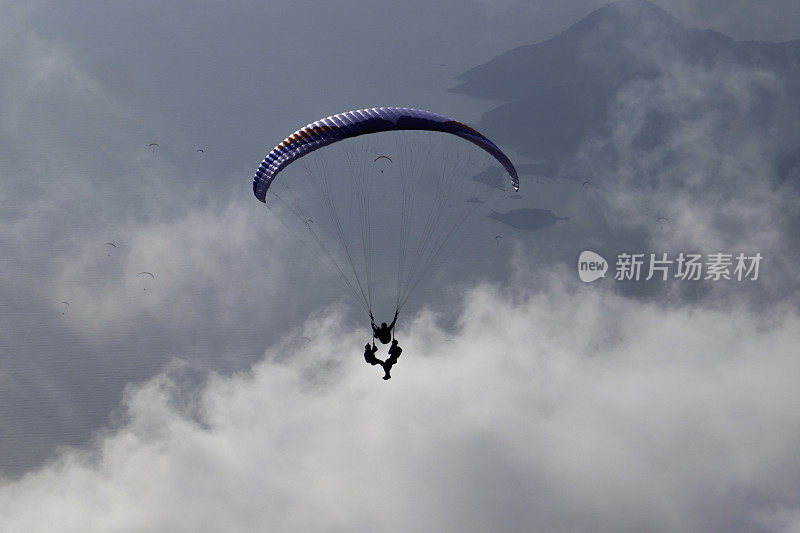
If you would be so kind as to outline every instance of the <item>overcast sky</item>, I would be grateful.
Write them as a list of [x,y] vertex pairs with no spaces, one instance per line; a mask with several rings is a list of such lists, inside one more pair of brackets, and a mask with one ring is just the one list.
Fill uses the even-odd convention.
[[[434,530],[619,531],[800,531],[799,401],[798,291],[797,188],[797,94],[788,82],[798,67],[718,62],[699,67],[654,44],[634,47],[658,72],[649,78],[630,78],[610,92],[603,134],[582,136],[556,170],[544,170],[519,126],[528,104],[456,90],[463,74],[515,48],[552,39],[607,3],[598,1],[412,2],[192,3],[4,2],[0,26],[0,251],[0,528],[4,531]],[[336,112],[385,104],[429,109],[476,126],[499,144],[520,167],[520,197],[504,194],[479,210],[468,232],[404,310],[397,333],[404,351],[388,382],[361,355],[370,325],[311,241],[305,242],[252,196],[251,175],[269,149],[300,126]],[[580,282],[574,262],[585,248],[612,255],[620,251],[761,252],[765,257],[759,282],[651,283]],[[654,2],[689,28],[712,29],[735,39],[781,42],[799,38],[800,10],[796,2],[673,1]],[[489,159],[464,178],[474,187],[495,174]],[[496,94],[543,73],[522,71],[519,78],[489,86]],[[541,120],[534,133],[546,136],[556,126]]]

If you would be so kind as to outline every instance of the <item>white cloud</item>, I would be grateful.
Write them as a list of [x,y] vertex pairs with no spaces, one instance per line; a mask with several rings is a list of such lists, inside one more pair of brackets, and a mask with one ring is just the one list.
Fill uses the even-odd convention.
[[97,437],[93,450],[65,450],[50,464],[0,488],[0,529],[11,531],[214,531],[225,530],[380,531],[463,530],[728,531],[735,522],[777,531],[795,526],[798,469],[794,447],[800,427],[795,380],[800,364],[795,339],[800,317],[784,308],[762,317],[741,308],[726,311],[674,308],[639,303],[594,290],[573,290],[574,284],[551,280],[548,291],[513,300],[487,285],[469,292],[456,334],[444,333],[430,313],[417,316],[398,333],[405,351],[387,383],[360,358],[365,332],[348,330],[335,311],[306,326],[311,343],[291,353],[291,343],[271,350],[249,373],[213,378],[201,388],[192,409],[175,399],[181,392],[168,372],[126,393],[124,422]]
[[[302,254],[293,259],[288,239],[258,203],[235,199],[224,205],[195,209],[168,221],[135,224],[115,228],[108,232],[119,236],[113,250],[104,245],[101,234],[76,246],[71,256],[63,265],[59,277],[53,281],[53,289],[59,300],[69,300],[72,304],[70,314],[75,326],[103,330],[134,327],[143,316],[169,310],[170,320],[177,324],[191,321],[215,308],[217,318],[225,321],[242,318],[236,309],[252,305],[257,297],[264,305],[281,287],[269,279],[287,279],[287,262],[297,263]],[[276,247],[287,249],[280,257],[266,252]],[[151,271],[155,279],[139,273]]]

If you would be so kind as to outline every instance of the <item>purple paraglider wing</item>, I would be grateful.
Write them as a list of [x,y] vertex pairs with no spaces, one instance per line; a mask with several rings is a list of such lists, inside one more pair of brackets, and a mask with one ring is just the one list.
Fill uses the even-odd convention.
[[316,121],[298,130],[285,139],[269,152],[255,173],[253,184],[254,195],[264,203],[270,185],[280,171],[295,160],[315,150],[341,140],[367,134],[390,131],[409,130],[420,130],[444,132],[458,136],[475,144],[493,156],[504,168],[508,173],[515,190],[519,189],[519,180],[516,170],[510,160],[494,143],[471,127],[442,115],[422,110],[394,107],[382,107],[344,112]]

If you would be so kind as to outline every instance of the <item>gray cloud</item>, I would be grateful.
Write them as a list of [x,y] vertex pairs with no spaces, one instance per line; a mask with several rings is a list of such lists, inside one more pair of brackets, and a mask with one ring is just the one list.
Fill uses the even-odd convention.
[[703,28],[711,28],[738,39],[777,41],[779,42],[793,40],[798,38],[796,29],[800,20],[800,10],[795,2],[787,1],[774,1],[756,4],[745,1],[726,2],[723,10],[720,3],[714,0],[663,0],[655,2],[692,26]]

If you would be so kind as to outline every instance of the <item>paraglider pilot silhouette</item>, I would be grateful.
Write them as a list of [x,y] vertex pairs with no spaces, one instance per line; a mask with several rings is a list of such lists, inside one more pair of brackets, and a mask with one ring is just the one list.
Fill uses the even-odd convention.
[[397,340],[392,340],[392,345],[388,351],[389,357],[384,361],[374,356],[378,349],[373,340],[372,344],[368,343],[365,345],[364,358],[367,363],[374,366],[380,364],[384,371],[383,379],[386,380],[391,379],[390,370],[397,362],[402,350],[399,346]]
[[373,344],[367,343],[365,346],[364,356],[365,360],[368,364],[374,365],[379,364],[383,364],[383,362],[375,357],[375,353],[377,352],[377,348],[373,341]]
[[374,317],[370,310],[370,316],[372,321],[373,337],[373,343],[375,338],[377,338],[384,344],[388,344],[393,338],[393,330],[395,326],[399,311],[396,311],[392,324],[388,325],[384,322],[382,322],[380,327],[375,325]]
[[403,350],[399,346],[397,340],[392,340],[392,346],[388,349],[389,356],[383,364],[385,374],[383,377],[384,380],[387,380],[391,378],[390,373],[391,368],[397,363],[399,357]]

